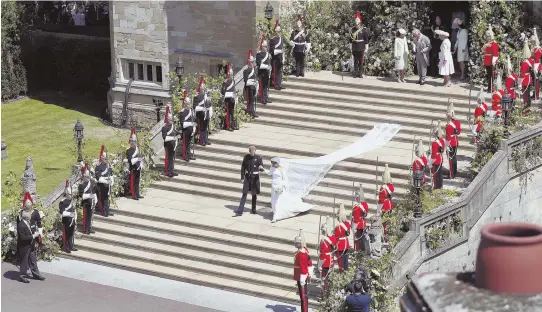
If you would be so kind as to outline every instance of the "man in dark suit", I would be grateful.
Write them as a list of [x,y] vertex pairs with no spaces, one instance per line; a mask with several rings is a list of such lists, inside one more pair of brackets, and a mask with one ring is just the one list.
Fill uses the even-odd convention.
[[19,250],[17,251],[21,261],[20,266],[20,281],[24,283],[29,283],[29,280],[25,278],[29,267],[30,267],[33,279],[44,280],[45,278],[41,276],[37,265],[36,246],[36,239],[41,235],[37,230],[32,231],[30,223],[31,215],[31,211],[23,211],[21,214],[21,221],[17,225],[18,241],[17,245]]
[[370,303],[372,302],[372,298],[368,294],[364,292],[361,282],[356,282],[354,285],[354,293],[346,297],[346,304],[347,310],[345,311],[352,312],[370,312]]

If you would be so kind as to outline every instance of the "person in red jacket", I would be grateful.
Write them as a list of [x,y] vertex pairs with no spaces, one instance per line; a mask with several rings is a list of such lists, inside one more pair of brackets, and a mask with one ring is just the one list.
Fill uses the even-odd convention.
[[447,112],[447,116],[448,122],[445,129],[446,133],[446,138],[447,154],[449,161],[450,179],[454,179],[457,174],[457,160],[458,140],[458,136],[461,132],[461,125],[460,121],[455,119],[455,114],[454,109],[453,102],[449,101],[449,106]]
[[474,111],[474,119],[478,118],[480,116],[485,116],[488,110],[488,106],[485,102],[485,99],[484,94],[482,89],[481,88],[477,99],[478,105]]
[[422,139],[420,139],[418,143],[415,147],[415,152],[416,158],[413,162],[411,169],[413,173],[418,171],[422,171],[423,175],[423,184],[427,183],[426,182],[425,170],[428,164],[428,160],[426,156],[424,155],[423,144]]
[[310,278],[309,271],[309,267],[313,265],[309,255],[309,251],[307,247],[303,232],[304,231],[300,230],[299,235],[295,237],[294,244],[297,249],[294,258],[294,274],[293,278],[297,283],[299,293],[301,302],[301,312],[308,312],[307,284],[307,283]]
[[349,221],[347,221],[346,216],[345,208],[343,203],[341,202],[337,217],[339,222],[334,230],[334,234],[338,241],[336,255],[340,271],[344,271],[348,270],[348,260],[349,256],[348,252],[350,247],[349,240],[350,233],[351,229],[351,225]]
[[509,56],[507,56],[507,76],[505,80],[505,88],[507,89],[508,93],[513,100],[517,99],[516,98],[516,88],[518,85],[518,77],[513,71],[512,65]]
[[472,132],[474,136],[475,140],[475,143],[478,144],[480,140],[481,136],[481,132],[483,128],[483,116],[480,116],[474,119],[474,123],[472,126]]
[[534,66],[534,59],[531,58],[531,52],[529,47],[528,40],[525,38],[523,42],[524,43],[523,50],[523,60],[520,64],[520,77],[522,89],[523,103],[523,115],[526,111],[531,105],[531,85],[533,84],[531,72]]
[[384,172],[382,176],[382,180],[383,184],[380,186],[379,193],[379,197],[377,207],[378,213],[382,213],[389,212],[395,207],[392,200],[392,196],[394,192],[394,187],[392,183],[391,175],[389,169],[388,164],[385,164],[385,168]]
[[483,60],[486,70],[487,88],[487,92],[492,92],[492,83],[495,79],[495,68],[499,55],[499,48],[498,44],[494,41],[494,35],[490,25],[485,34],[488,41],[483,47],[483,54],[484,52]]
[[363,233],[367,225],[365,219],[368,214],[368,205],[365,200],[363,191],[362,184],[360,184],[359,189],[356,193],[355,197],[356,203],[352,210],[352,227],[354,234],[354,251],[361,250]]
[[442,170],[441,170],[443,159],[443,154],[445,147],[445,142],[443,137],[443,133],[441,125],[441,121],[439,120],[437,125],[434,129],[434,133],[435,139],[431,145],[431,158],[428,164],[431,166],[431,170],[433,185],[433,189],[441,189],[443,184],[442,175]]
[[532,78],[534,82],[535,92],[535,100],[539,100],[540,86],[540,80],[537,78],[540,73],[541,62],[542,54],[542,48],[539,41],[537,34],[536,28],[533,28],[533,35],[531,39],[533,45],[532,54],[532,59],[534,60],[534,64],[532,74]]
[[334,256],[336,247],[338,243],[337,239],[331,232],[329,228],[330,221],[326,220],[326,224],[322,224],[321,233],[322,237],[320,241],[319,256],[319,261],[318,266],[321,272],[321,278],[323,281],[323,292],[325,293],[327,290],[327,276],[329,269],[334,267]]
[[502,110],[501,101],[505,91],[504,89],[499,89],[494,92],[492,96],[492,111],[496,112],[495,113],[495,117],[497,118],[500,118],[502,114]]

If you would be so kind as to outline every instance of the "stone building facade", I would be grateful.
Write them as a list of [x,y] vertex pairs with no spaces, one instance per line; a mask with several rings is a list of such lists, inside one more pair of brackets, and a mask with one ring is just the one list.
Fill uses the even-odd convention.
[[[114,123],[129,125],[144,122],[156,122],[157,116],[155,103],[167,103],[169,96],[168,71],[175,71],[175,64],[180,56],[183,60],[186,73],[199,73],[204,72],[211,75],[217,75],[219,66],[226,60],[231,61],[235,72],[245,65],[248,49],[256,49],[257,43],[255,25],[256,18],[264,16],[264,11],[267,1],[110,1],[111,49],[112,75],[110,79],[111,87],[109,94],[109,109]],[[278,1],[271,1],[277,16],[279,7]]]

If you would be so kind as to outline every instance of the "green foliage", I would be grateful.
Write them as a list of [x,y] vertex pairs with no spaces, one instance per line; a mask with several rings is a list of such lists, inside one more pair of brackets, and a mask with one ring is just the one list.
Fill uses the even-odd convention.
[[457,212],[450,216],[427,227],[425,233],[425,237],[426,247],[432,250],[436,250],[442,246],[442,244],[446,242],[455,237],[462,236],[462,229],[463,223],[461,219],[460,212]]
[[14,1],[2,1],[1,6],[1,48],[2,52],[1,57],[1,96],[2,100],[14,98],[27,92],[26,70],[21,60],[21,54],[20,39],[24,30],[24,25],[19,18],[21,13],[20,4]]
[[424,213],[428,213],[446,203],[452,198],[457,196],[457,192],[453,190],[437,189],[430,192],[422,192],[422,208]]
[[[224,79],[222,76],[216,77],[212,77],[204,73],[202,74],[196,73],[183,76],[181,84],[175,72],[169,72],[170,89],[175,115],[182,110],[182,99],[185,88],[188,92],[188,96],[192,99],[195,96],[201,75],[205,76],[205,83],[208,91],[208,95],[211,99],[213,110],[213,116],[210,125],[210,130],[214,132],[222,129],[225,115],[225,106],[220,93]],[[251,120],[251,117],[245,113],[243,102],[243,97],[238,96],[238,103],[236,106],[235,115],[239,128],[243,124]]]
[[479,145],[471,164],[471,172],[475,175],[477,175],[499,149],[504,135],[504,129],[503,125],[499,123],[486,120],[484,124]]

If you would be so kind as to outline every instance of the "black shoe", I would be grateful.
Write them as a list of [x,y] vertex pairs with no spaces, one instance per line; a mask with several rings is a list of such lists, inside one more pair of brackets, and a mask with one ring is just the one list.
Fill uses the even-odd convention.
[[76,248],[72,248],[71,252],[72,251],[78,251],[78,249]]
[[64,250],[64,252],[69,254],[70,253],[72,252],[69,250]]
[[273,102],[269,100],[265,103],[268,104]]
[[254,113],[253,118],[258,118],[260,116],[255,114]]
[[35,275],[34,274],[33,279],[42,281],[46,279],[42,276],[40,275]]
[[196,160],[196,157],[195,156],[191,156],[190,159],[191,160]]
[[114,216],[114,214],[113,213],[109,213],[108,216]]
[[143,199],[145,197],[141,196],[138,196],[138,199]]
[[359,78],[364,78],[363,74],[360,74]]
[[207,141],[209,142],[206,142],[206,145],[212,145],[211,142]]
[[90,230],[89,234],[95,234],[96,232],[94,230]]
[[302,77],[304,77],[304,74],[299,75]]
[[243,215],[240,213],[235,213],[235,215],[231,217],[239,217]]
[[175,176],[173,174],[169,174],[168,176],[167,174],[167,177],[172,178]]
[[251,214],[256,214],[256,211],[255,210],[251,210]]
[[424,81],[419,84],[421,85],[425,85],[427,83]]
[[137,197],[135,197],[134,200],[138,201],[140,199]]
[[178,176],[180,174],[176,173],[173,173],[173,176]]
[[29,283],[31,282],[27,279],[23,277],[20,277],[19,280],[20,282],[25,283]]

